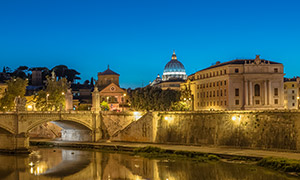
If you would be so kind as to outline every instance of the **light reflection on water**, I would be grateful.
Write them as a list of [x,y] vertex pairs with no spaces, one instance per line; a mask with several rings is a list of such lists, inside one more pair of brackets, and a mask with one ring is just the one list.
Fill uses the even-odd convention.
[[86,151],[62,149],[40,149],[28,156],[0,155],[0,179],[15,180],[29,180],[33,179],[46,180],[56,180],[60,179],[69,180],[87,180],[91,179],[102,180],[216,180],[268,180],[295,179],[279,173],[254,166],[246,165],[231,164],[219,162],[215,163],[198,163],[190,161],[159,160],[142,158],[125,154],[96,152],[92,151]]

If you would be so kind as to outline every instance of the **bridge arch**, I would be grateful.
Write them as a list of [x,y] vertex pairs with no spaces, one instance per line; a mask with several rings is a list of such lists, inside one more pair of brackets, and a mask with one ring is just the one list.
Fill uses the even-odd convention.
[[32,130],[34,128],[44,123],[51,122],[52,122],[57,125],[61,127],[62,128],[68,128],[66,129],[73,127],[73,129],[89,130],[91,131],[93,130],[91,126],[83,121],[68,119],[63,120],[55,118],[53,119],[42,119],[34,122],[28,126],[26,132],[28,132]]
[[30,134],[30,131],[42,124],[45,123],[50,122],[61,128],[61,130],[57,129],[59,131],[55,131],[61,135],[56,134],[53,130],[49,129],[55,134],[56,137],[51,137],[54,138],[60,138],[60,140],[65,141],[92,141],[93,139],[92,132],[93,134],[93,129],[89,123],[92,122],[86,119],[84,120],[79,119],[63,118],[65,119],[59,118],[42,118],[39,120],[31,121],[31,123],[27,128],[25,131]]
[[0,134],[14,134],[15,133],[13,129],[7,127],[2,125],[0,125]]

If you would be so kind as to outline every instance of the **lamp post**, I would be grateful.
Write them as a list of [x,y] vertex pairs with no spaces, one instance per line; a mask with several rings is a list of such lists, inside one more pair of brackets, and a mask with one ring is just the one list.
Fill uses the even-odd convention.
[[48,98],[50,94],[48,92],[46,95],[46,101],[47,111],[48,109]]
[[122,100],[122,113],[124,110],[124,103],[126,95],[124,92]]

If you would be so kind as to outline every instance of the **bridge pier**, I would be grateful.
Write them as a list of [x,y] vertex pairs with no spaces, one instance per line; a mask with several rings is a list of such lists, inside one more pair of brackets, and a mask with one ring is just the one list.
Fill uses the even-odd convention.
[[0,151],[3,152],[21,153],[25,153],[29,152],[29,138],[27,134],[23,133],[19,134],[0,134]]

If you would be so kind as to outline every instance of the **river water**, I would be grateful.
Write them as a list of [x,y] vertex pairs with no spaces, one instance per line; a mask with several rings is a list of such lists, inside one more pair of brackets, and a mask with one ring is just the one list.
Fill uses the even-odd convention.
[[36,149],[31,155],[20,155],[16,156],[10,155],[0,155],[0,179],[11,180],[62,180],[90,180],[94,179],[101,180],[185,180],[282,180],[295,179],[297,178],[288,177],[284,174],[273,171],[252,165],[245,165],[220,162],[198,163],[193,161],[185,160],[157,160],[117,153],[104,153],[102,152],[52,148],[53,149],[44,148]]

